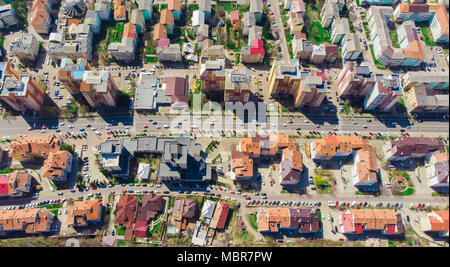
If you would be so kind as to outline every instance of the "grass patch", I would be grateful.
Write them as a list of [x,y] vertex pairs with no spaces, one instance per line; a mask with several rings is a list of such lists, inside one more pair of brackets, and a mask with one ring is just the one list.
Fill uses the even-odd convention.
[[316,45],[319,45],[326,42],[331,43],[330,39],[331,35],[327,30],[323,29],[320,19],[320,10],[316,7],[312,8],[311,5],[306,5],[306,14],[305,27],[308,40],[312,43]]
[[116,235],[123,236],[125,235],[126,227],[122,225],[116,225],[115,227]]
[[387,69],[382,63],[377,60],[376,59],[373,48],[373,46],[371,43],[370,48],[371,53],[375,66],[380,70],[385,70]]
[[[409,174],[404,171],[390,171],[389,174],[389,180],[392,185],[392,194],[395,195],[409,196],[413,194],[415,190],[411,181]],[[403,177],[407,182],[407,184],[401,183],[394,184],[395,180],[399,176]]]
[[250,214],[248,215],[247,216],[247,217],[252,228],[256,231],[258,231],[257,220],[257,215],[255,214]]
[[216,4],[218,5],[218,6],[223,8],[227,13],[229,13],[233,11],[238,10],[238,5],[233,3],[226,3],[220,2]]
[[421,27],[421,30],[425,44],[428,46],[436,46],[438,45],[434,42],[431,31],[430,31],[429,27]]
[[332,172],[328,170],[316,169],[314,171],[315,176],[314,177],[314,183],[317,188],[317,192],[321,194],[332,194],[333,192],[333,181],[334,181],[333,177]]
[[394,48],[400,48],[400,46],[398,42],[398,35],[396,30],[389,30],[389,35]]

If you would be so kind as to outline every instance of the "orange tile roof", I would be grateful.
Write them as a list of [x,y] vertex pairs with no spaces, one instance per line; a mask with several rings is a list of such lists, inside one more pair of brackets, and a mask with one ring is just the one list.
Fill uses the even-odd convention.
[[252,154],[260,154],[261,152],[261,147],[259,142],[253,142],[253,139],[251,138],[241,138],[240,143],[240,147],[242,152],[246,152]]
[[430,221],[431,227],[431,231],[449,231],[449,213],[448,209],[447,211],[442,210],[440,211],[432,211],[432,215],[428,217]]
[[358,175],[359,181],[364,182],[373,181],[377,182],[377,173],[379,170],[377,162],[376,153],[372,151],[368,150],[358,150],[357,154],[358,153],[360,160],[361,161],[356,164]]
[[167,9],[163,9],[165,10],[161,11],[160,23],[164,25],[173,25],[174,21],[174,19],[173,15],[171,11]]
[[94,221],[99,221],[101,217],[101,213],[100,208],[101,208],[99,200],[92,200],[88,201],[77,201],[67,208],[67,221],[66,219],[68,225],[83,226],[87,226],[89,222]]
[[31,185],[31,179],[32,179],[31,175],[26,172],[22,171],[18,171],[9,175],[8,180],[9,178],[8,189],[8,193],[10,194],[14,194],[18,193],[19,190],[23,192],[27,191],[25,187],[29,182]]
[[42,172],[42,176],[45,178],[51,178],[49,179],[55,178],[57,179],[62,177],[67,168],[69,156],[69,152],[67,151],[59,151],[57,152],[50,152],[48,159],[44,161],[43,169]]
[[440,24],[441,30],[441,34],[446,35],[450,34],[449,33],[449,19],[448,14],[446,10],[445,5],[442,3],[440,3],[435,15]]
[[414,58],[418,59],[423,60],[425,59],[424,52],[420,43],[417,39],[416,41],[410,41],[407,48],[403,48],[404,57],[407,58]]
[[167,38],[167,31],[165,26],[160,23],[159,23],[155,25],[153,33],[153,41],[157,41],[158,40]]
[[281,228],[289,228],[291,224],[290,212],[288,208],[267,208],[268,216],[268,221],[269,231],[272,232],[278,232],[278,226]]
[[129,37],[134,39],[136,36],[136,25],[130,22],[124,25],[123,38],[128,37]]
[[291,159],[292,163],[292,168],[300,171],[301,173],[303,170],[303,168],[302,155],[300,151],[289,149],[284,149],[283,152],[283,157],[286,159]]
[[399,6],[400,12],[405,13],[405,12],[409,12],[409,4],[407,3],[400,3]]
[[114,18],[117,19],[126,18],[126,9],[124,5],[123,6],[121,0],[114,0]]
[[354,218],[354,223],[364,225],[366,230],[383,230],[386,225],[397,225],[397,219],[393,210],[387,209],[376,210],[374,209],[351,209],[350,211]]
[[46,210],[42,210],[38,208],[33,209],[11,210],[0,210],[0,229],[7,231],[25,231],[25,233],[31,234],[41,232],[45,232],[49,231],[54,219],[54,215]]
[[77,19],[68,19],[67,23],[68,21],[68,26],[69,28],[72,24],[79,25],[79,20]]
[[22,137],[15,141],[11,142],[9,156],[13,158],[26,158],[32,154],[39,154],[42,158],[47,158],[50,152],[55,152],[60,150],[61,144],[61,140],[51,135],[47,136],[38,136]]
[[242,152],[233,151],[232,154],[232,158],[231,167],[235,173],[236,178],[247,177],[252,177],[253,175],[253,160],[249,158],[249,157],[248,153]]
[[46,9],[35,9],[32,14],[32,18],[30,24],[34,26],[37,26],[42,25],[48,16],[48,13]]
[[449,160],[449,153],[445,152],[440,152],[432,154],[434,155],[435,159],[436,162],[440,162],[442,161]]
[[323,139],[314,141],[316,150],[316,154],[318,155],[335,156],[336,152],[345,153],[345,152],[349,153],[353,150],[365,148],[367,149],[369,146],[368,140],[365,140],[358,136],[325,136]]
[[34,0],[32,4],[32,11],[35,11],[37,9],[45,9],[47,5],[47,0]]
[[169,0],[168,5],[168,10],[173,11],[179,11],[181,7],[181,3],[180,0]]

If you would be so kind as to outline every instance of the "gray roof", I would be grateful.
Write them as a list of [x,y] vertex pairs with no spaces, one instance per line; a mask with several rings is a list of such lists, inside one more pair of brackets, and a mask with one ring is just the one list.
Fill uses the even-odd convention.
[[211,0],[199,0],[199,10],[206,12],[211,12]]
[[251,0],[250,3],[250,12],[255,13],[262,13],[263,11],[263,4],[262,0]]
[[134,101],[134,109],[156,109],[155,94],[159,87],[159,79],[154,75],[146,73],[142,73],[140,77],[139,83],[136,89]]
[[148,10],[152,9],[153,1],[154,0],[139,0],[138,2],[139,10],[143,11],[144,10]]

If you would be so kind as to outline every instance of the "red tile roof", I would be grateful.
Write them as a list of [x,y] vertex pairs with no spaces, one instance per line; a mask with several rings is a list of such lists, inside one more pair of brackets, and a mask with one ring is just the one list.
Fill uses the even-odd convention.
[[262,39],[256,39],[252,41],[252,46],[250,50],[250,54],[252,55],[256,55],[260,54],[264,55],[265,54],[264,43]]

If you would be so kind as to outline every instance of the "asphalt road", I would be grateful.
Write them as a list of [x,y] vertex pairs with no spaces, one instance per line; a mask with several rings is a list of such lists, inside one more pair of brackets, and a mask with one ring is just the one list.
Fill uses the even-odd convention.
[[[265,127],[269,130],[275,130],[274,125],[278,125],[279,133],[288,132],[295,132],[298,127],[301,133],[306,134],[311,130],[328,132],[333,131],[340,133],[348,132],[350,133],[359,132],[366,135],[370,132],[375,133],[379,132],[393,134],[399,134],[401,130],[404,130],[412,136],[448,136],[449,126],[447,122],[424,121],[424,122],[411,125],[407,119],[394,119],[378,120],[374,119],[370,122],[362,118],[349,119],[327,118],[322,117],[310,119],[302,118],[293,118],[275,117],[275,124],[269,120]],[[55,120],[31,122],[30,123],[19,117],[13,120],[0,120],[0,136],[9,136],[14,139],[17,135],[36,135],[54,133],[56,132],[49,128],[56,126],[63,132],[77,132],[81,129],[85,129],[88,124],[100,131],[106,131],[108,124],[112,124],[111,129],[125,129],[125,126],[130,126],[133,133],[139,133],[143,131],[145,126],[148,126],[148,132],[156,132],[168,134],[168,130],[164,129],[165,125],[171,125],[176,116],[141,116],[133,118],[128,116],[121,117],[101,118],[102,117],[88,118],[81,118],[74,120]],[[256,129],[257,122],[243,123],[237,120],[235,128],[229,130],[236,130],[245,131],[245,129]],[[202,126],[209,126],[210,117],[200,117]],[[48,129],[45,133],[41,133],[42,124],[46,124]],[[219,129],[226,130],[222,127],[219,127],[220,123],[216,122],[215,129]],[[157,125],[153,125],[149,120],[157,121]],[[260,124],[261,130],[265,131],[264,124]],[[29,126],[36,129],[32,131],[28,131]],[[191,124],[200,126],[199,121]],[[74,129],[69,129],[68,125],[73,125]],[[64,126],[58,125],[63,122]],[[157,129],[158,125],[162,129]],[[288,122],[292,119],[292,123]],[[395,126],[393,122],[397,123]]]

